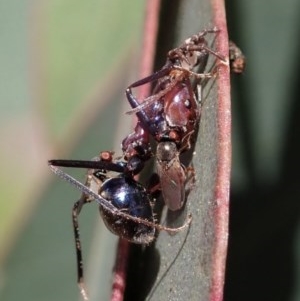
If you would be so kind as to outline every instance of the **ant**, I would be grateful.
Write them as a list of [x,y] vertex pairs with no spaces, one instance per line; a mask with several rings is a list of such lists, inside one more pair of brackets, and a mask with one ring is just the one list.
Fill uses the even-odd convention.
[[[194,141],[200,118],[201,108],[201,80],[213,77],[217,71],[213,69],[212,73],[204,73],[210,53],[225,63],[225,58],[221,55],[209,48],[205,36],[210,33],[216,34],[220,31],[216,28],[208,30],[204,30],[189,38],[180,46],[168,52],[165,65],[158,71],[147,77],[133,83],[126,90],[126,95],[132,110],[126,113],[131,114],[135,113],[138,118],[138,122],[133,133],[129,134],[122,142],[122,148],[126,159],[137,154],[147,160],[151,155],[151,151],[149,139],[149,133],[158,143],[156,151],[157,171],[160,178],[160,182],[163,198],[168,208],[173,211],[181,209],[185,201],[185,187],[188,180],[187,172],[192,168],[187,169],[180,163],[180,154],[190,149]],[[132,94],[132,88],[156,82],[152,94],[141,102]],[[196,85],[197,89],[193,88],[192,78],[198,80]],[[192,71],[198,68],[198,73]]]
[[[153,207],[154,197],[157,192],[157,185],[147,190],[143,185],[135,180],[134,176],[140,172],[144,166],[144,161],[137,156],[133,156],[127,161],[118,161],[113,159],[113,152],[107,151],[102,151],[99,156],[89,161],[77,160],[49,160],[48,162],[52,171],[61,178],[82,191],[80,199],[74,204],[72,212],[72,217],[77,258],[77,264],[78,284],[82,296],[84,300],[88,300],[88,295],[84,284],[82,254],[78,219],[82,206],[95,200],[98,204],[100,213],[107,228],[115,234],[133,243],[139,244],[148,245],[155,239],[156,230],[162,230],[174,233],[180,231],[189,225],[191,221],[190,215],[183,226],[176,228],[171,228],[165,227],[156,223],[152,207]],[[88,168],[85,185],[81,183],[68,174],[55,166],[82,168]],[[110,172],[119,173],[115,176],[110,176]]]

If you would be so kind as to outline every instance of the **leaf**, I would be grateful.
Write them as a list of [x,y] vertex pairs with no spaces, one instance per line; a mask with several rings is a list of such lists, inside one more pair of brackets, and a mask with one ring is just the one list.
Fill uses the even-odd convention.
[[[21,113],[29,115],[28,122],[32,127],[27,127],[20,115],[14,114],[10,120],[15,122],[17,130],[7,132],[7,138],[14,142],[4,146],[9,158],[2,167],[7,179],[7,197],[3,203],[5,207],[12,206],[10,200],[16,199],[9,221],[3,225],[4,239],[1,243],[1,253],[5,249],[5,253],[2,257],[1,285],[0,300],[74,300],[79,294],[76,282],[76,260],[71,221],[71,210],[80,193],[75,189],[62,182],[51,173],[47,165],[47,160],[53,158],[82,158],[89,159],[97,155],[100,150],[111,149],[119,150],[120,141],[129,130],[131,120],[123,114],[129,107],[124,97],[124,91],[130,75],[136,72],[137,53],[143,9],[143,3],[139,1],[132,2],[132,8],[124,15],[127,4],[122,2],[110,3],[106,1],[95,2],[67,1],[52,1],[48,3],[29,3],[23,11],[31,13],[30,24],[19,20],[18,7],[11,6],[5,10],[14,13],[14,26],[6,28],[8,37],[15,38],[11,31],[14,27],[24,29],[22,39],[30,45],[30,63],[26,53],[18,58],[24,58],[23,65],[32,68],[26,71],[22,82],[27,83],[28,74],[32,75],[32,96],[22,110],[21,103],[17,107]],[[80,220],[85,266],[89,266],[87,259],[91,259],[93,267],[96,261],[90,244],[92,237],[98,237],[104,250],[96,255],[96,259],[101,261],[101,270],[104,279],[101,291],[104,300],[109,298],[110,290],[110,275],[114,261],[116,237],[107,231],[103,224],[99,225],[98,207],[94,203],[83,210]],[[85,172],[81,170],[74,173],[78,179],[83,180]],[[92,293],[94,289],[92,281],[88,281],[88,287]],[[15,72],[21,76],[20,68],[17,64]],[[16,61],[11,48],[11,61]],[[27,48],[22,44],[16,50]],[[13,105],[11,96],[7,104]],[[22,97],[28,96],[21,91]],[[106,270],[102,263],[107,263]],[[9,172],[5,172],[6,164]]]
[[[131,260],[128,265],[129,273],[128,288],[125,295],[126,300],[222,300],[227,247],[228,225],[228,210],[230,163],[230,112],[229,79],[228,67],[220,67],[220,71],[217,81],[210,81],[204,90],[204,103],[201,118],[198,138],[193,159],[193,165],[197,179],[195,186],[190,193],[185,211],[173,214],[163,215],[162,221],[175,227],[183,223],[187,212],[192,214],[193,218],[190,229],[172,236],[165,232],[160,232],[156,242],[144,250],[138,246],[132,246]],[[219,27],[221,31],[217,38],[218,51],[226,56],[228,52],[228,42],[224,9],[221,2],[215,1],[212,6],[209,2],[190,1],[183,4],[165,1],[162,4],[161,19],[157,55],[160,67],[167,51],[179,45],[188,37],[205,28]]]

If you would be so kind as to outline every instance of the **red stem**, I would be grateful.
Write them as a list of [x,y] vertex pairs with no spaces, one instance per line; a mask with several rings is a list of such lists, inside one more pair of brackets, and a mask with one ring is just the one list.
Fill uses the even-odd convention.
[[[159,10],[160,12],[160,0],[148,0],[146,5],[145,20],[143,34],[143,42],[141,54],[141,61],[139,75],[140,78],[146,77],[148,75],[152,72],[155,53],[158,28]],[[126,276],[127,266],[129,254],[130,243],[122,239],[119,239],[117,254],[114,272],[114,277],[113,281],[112,290],[111,301],[123,301],[124,297],[124,293],[126,285]],[[148,95],[150,87],[149,85],[143,85],[139,91],[138,97],[140,97]],[[133,122],[136,123],[136,117]]]
[[[218,165],[216,184],[215,199],[217,203],[214,214],[215,226],[215,241],[212,262],[213,275],[210,296],[210,301],[219,301],[223,300],[223,290],[224,286],[226,262],[228,239],[229,198],[231,162],[231,113],[230,90],[230,80],[229,67],[226,63],[220,66],[217,80],[218,98],[218,131],[219,135],[218,154]],[[214,24],[221,30],[217,40],[217,48],[218,52],[228,58],[228,38],[225,9],[223,0],[212,0],[212,4],[214,15]]]

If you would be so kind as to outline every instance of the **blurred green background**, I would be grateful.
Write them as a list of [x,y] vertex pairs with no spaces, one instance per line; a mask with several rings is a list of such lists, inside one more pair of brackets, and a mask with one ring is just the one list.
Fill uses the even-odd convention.
[[[119,150],[120,140],[128,133],[132,121],[122,113],[128,108],[124,95],[124,88],[136,78],[138,67],[144,16],[144,1],[79,1],[75,0],[29,1],[0,1],[0,67],[0,115],[1,146],[0,257],[0,300],[75,300],[79,298],[76,283],[76,270],[70,209],[80,193],[51,174],[46,163],[49,158],[75,158],[88,159],[105,149]],[[299,77],[298,43],[300,3],[295,0],[249,1],[226,1],[230,36],[244,51],[247,58],[247,69],[245,75],[233,77],[233,160],[230,238],[225,300],[300,300],[300,243],[299,220],[300,215],[299,154]],[[84,210],[80,219],[89,290],[93,300],[108,300],[116,240],[101,224],[95,203]],[[84,180],[84,171],[71,171],[79,179]]]
[[226,1],[229,31],[231,37],[244,51],[247,58],[247,70],[242,77],[233,77],[233,164],[230,212],[230,232],[225,291],[225,300],[235,301],[266,300],[278,301],[285,300],[300,301],[300,200],[299,153],[300,147],[299,64],[298,55],[300,47],[298,36],[300,30],[299,17],[300,2],[295,0],[281,1],[247,1]]
[[[120,155],[120,141],[129,131],[133,120],[122,113],[129,108],[124,96],[124,90],[137,76],[144,17],[144,2],[135,0],[128,3],[121,1],[13,1],[0,1],[1,42],[0,51],[1,154],[2,162],[1,166],[0,255],[1,264],[0,277],[0,300],[74,300],[78,298],[74,246],[71,219],[71,209],[80,193],[66,183],[61,181],[51,173],[47,165],[47,160],[53,158],[75,158],[89,159],[97,155],[100,150],[115,150]],[[80,218],[85,264],[100,267],[87,274],[91,297],[100,300],[108,300],[115,251],[116,237],[108,232],[100,222],[97,205],[85,209]],[[80,180],[84,180],[85,170],[72,173]]]

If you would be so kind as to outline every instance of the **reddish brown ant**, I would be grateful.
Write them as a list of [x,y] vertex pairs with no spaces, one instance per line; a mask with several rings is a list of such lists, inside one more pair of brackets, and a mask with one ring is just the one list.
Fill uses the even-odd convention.
[[[149,134],[158,142],[156,153],[157,169],[160,179],[160,183],[164,200],[169,209],[174,211],[179,209],[183,206],[185,199],[185,185],[187,180],[186,169],[181,163],[179,157],[181,153],[189,149],[194,142],[196,130],[199,122],[201,109],[200,102],[196,99],[201,98],[201,80],[213,77],[216,72],[203,73],[206,67],[209,55],[211,54],[225,62],[225,58],[216,52],[209,48],[205,36],[209,33],[216,33],[220,31],[215,28],[210,30],[204,30],[188,39],[180,46],[168,52],[166,64],[158,71],[149,76],[134,83],[129,86],[126,91],[127,98],[132,108],[132,110],[127,113],[131,114],[135,113],[139,120],[134,132],[125,138],[122,143],[122,148],[127,159],[137,154],[146,159],[150,157]],[[156,82],[152,94],[141,102],[132,94],[132,89],[152,82]],[[193,86],[192,79],[196,80],[196,92]],[[194,72],[197,68],[198,73]]]

